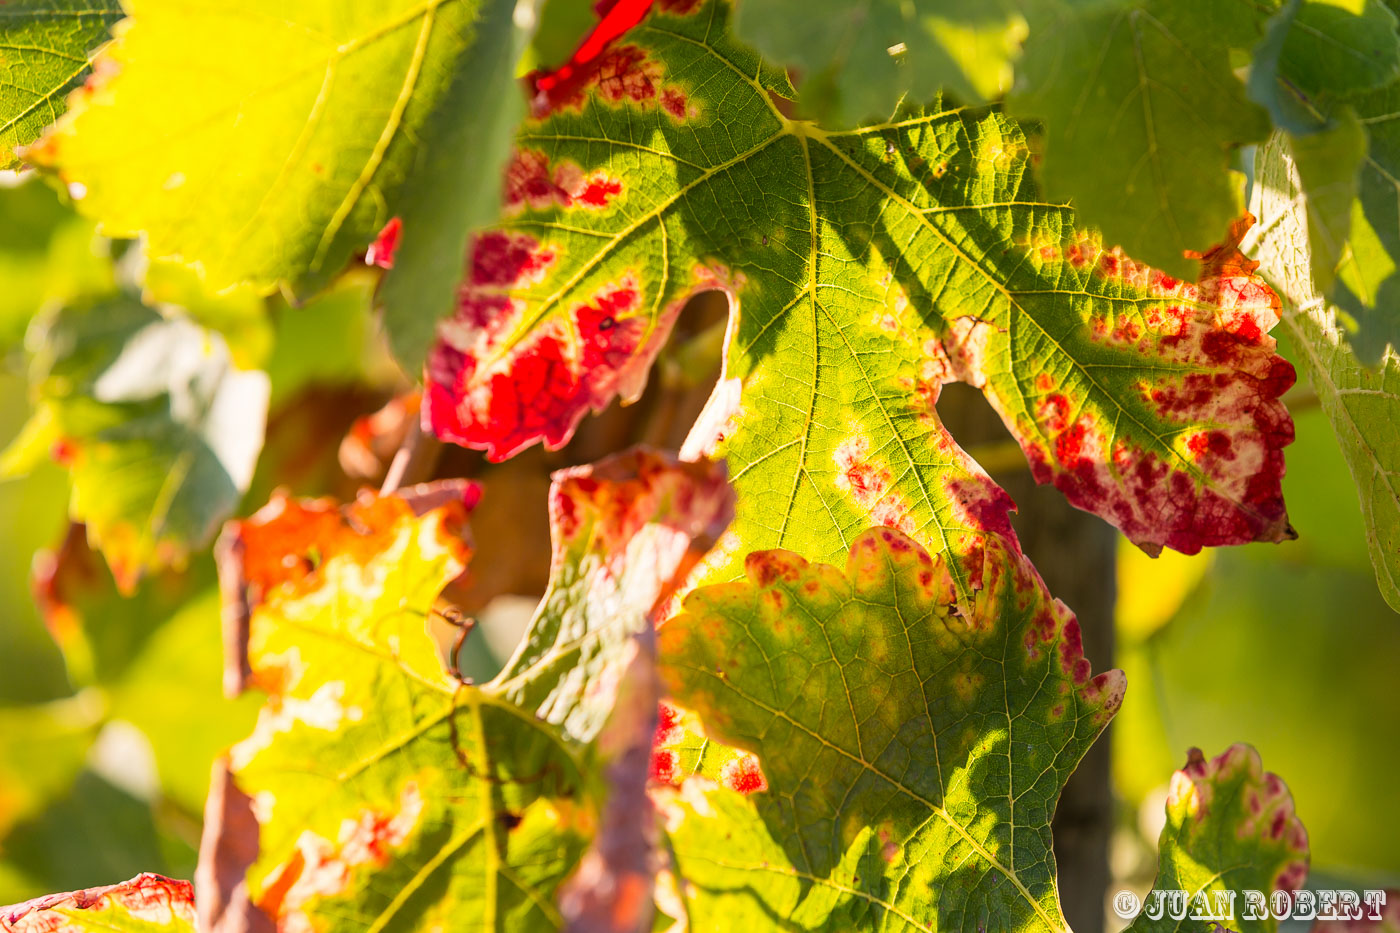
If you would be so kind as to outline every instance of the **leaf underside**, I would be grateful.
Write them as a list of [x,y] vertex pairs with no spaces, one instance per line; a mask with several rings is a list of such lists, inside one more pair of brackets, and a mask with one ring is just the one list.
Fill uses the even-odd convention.
[[1377,369],[1362,365],[1348,343],[1347,330],[1338,322],[1337,311],[1315,289],[1309,244],[1313,221],[1298,196],[1300,177],[1289,140],[1279,133],[1258,151],[1255,202],[1263,232],[1257,250],[1264,271],[1278,284],[1288,302],[1282,322],[1293,340],[1302,365],[1326,412],[1357,487],[1369,550],[1380,590],[1388,604],[1400,612],[1400,358],[1392,348],[1386,351]]

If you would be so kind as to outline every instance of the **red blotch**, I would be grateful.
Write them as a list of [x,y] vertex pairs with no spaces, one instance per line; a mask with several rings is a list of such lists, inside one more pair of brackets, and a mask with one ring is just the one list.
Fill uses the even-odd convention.
[[680,772],[679,759],[676,752],[666,749],[657,749],[652,752],[649,771],[650,779],[660,783],[674,785],[679,784],[683,778]]
[[667,87],[662,90],[660,98],[661,106],[677,120],[683,120],[687,114],[687,96],[679,90],[673,87]]
[[387,269],[392,267],[395,254],[400,242],[402,231],[402,223],[399,217],[394,217],[387,223],[367,250],[365,260],[368,264]]
[[[1293,439],[1293,424],[1279,399],[1295,380],[1294,367],[1276,355],[1268,330],[1278,322],[1279,298],[1253,273],[1257,264],[1240,254],[1237,243],[1252,218],[1233,226],[1229,240],[1203,255],[1199,282],[1186,284],[1133,261],[1117,250],[1105,251],[1083,234],[1062,247],[1069,264],[1093,263],[1093,276],[1112,278],[1129,298],[1134,291],[1149,298],[1137,313],[1093,315],[1084,322],[1091,338],[1142,354],[1144,373],[1158,371],[1138,384],[1139,397],[1122,399],[1127,412],[1142,404],[1171,430],[1140,430],[1131,418],[1112,418],[1049,384],[1038,375],[1036,385],[1044,394],[1033,403],[1034,422],[1015,425],[1037,481],[1054,483],[1072,504],[1103,516],[1148,550],[1165,545],[1189,554],[1209,546],[1291,538],[1282,494],[1283,450]],[[998,398],[992,385],[992,400],[1000,410],[1016,410],[1016,403]],[[1176,448],[1171,452],[1156,449],[1162,440]]]
[[[479,238],[473,257],[472,283],[462,289],[457,315],[439,326],[440,340],[428,359],[425,405],[430,426],[444,440],[487,449],[492,460],[501,460],[542,437],[552,449],[562,445],[589,407],[599,410],[620,390],[630,390],[632,377],[639,381],[669,327],[664,319],[653,329],[637,312],[642,308],[638,287],[631,273],[599,289],[590,301],[569,308],[570,328],[560,318],[550,318],[521,338],[515,337],[520,305],[501,291],[538,280],[554,261],[554,253],[525,235],[491,232]],[[643,348],[642,339],[652,330],[652,342]]]
[[768,790],[768,783],[760,768],[758,759],[750,754],[741,754],[722,765],[719,778],[722,785],[743,795]]
[[1015,552],[1019,553],[1019,545],[1009,517],[1010,513],[1015,510],[1015,503],[1007,493],[985,475],[975,475],[968,478],[951,479],[945,486],[959,516],[968,526],[979,531],[1000,536]]
[[875,524],[899,529],[907,534],[915,534],[915,528],[909,505],[903,495],[894,489],[893,478],[890,469],[870,456],[868,442],[862,437],[855,437],[840,444],[834,454],[837,469],[836,486],[851,496]]
[[601,18],[599,22],[573,53],[568,62],[551,72],[541,72],[531,76],[537,93],[548,94],[576,79],[589,63],[594,61],[605,48],[643,19],[650,10],[653,0],[600,0],[595,6],[595,10]]
[[527,206],[534,210],[546,210],[556,206],[566,208],[580,207],[595,210],[607,207],[623,190],[622,181],[600,170],[587,175],[576,164],[566,161],[552,168],[545,153],[528,149],[516,149],[506,170],[504,184],[504,199],[507,210],[519,210]]
[[585,206],[595,208],[603,208],[609,203],[610,199],[623,191],[620,180],[605,177],[589,180],[584,189],[577,197],[577,201]]
[[71,468],[77,459],[80,449],[78,444],[72,438],[60,438],[51,444],[49,454],[54,463],[65,468]]
[[396,814],[365,810],[354,820],[343,820],[336,843],[308,831],[299,836],[293,855],[269,875],[257,905],[264,913],[280,920],[299,911],[311,899],[337,896],[349,889],[355,869],[366,864],[381,867],[388,863],[393,849],[402,846],[416,827],[423,808],[423,798],[416,785],[410,782],[401,793]]
[[790,552],[778,550],[751,552],[745,559],[746,574],[760,587],[769,587],[780,581],[793,585],[800,579],[802,571],[806,566],[806,562]]
[[[519,288],[540,282],[557,257],[553,249],[539,247],[538,241],[528,235],[490,231],[477,237],[472,251],[471,276],[468,285],[464,287],[460,300],[465,307],[482,294],[476,290],[481,287]],[[493,316],[499,305],[494,305],[487,310],[486,318]],[[480,310],[475,305],[471,310]]]
[[1081,632],[1077,619],[1070,617],[1065,623],[1061,631],[1061,639],[1058,647],[1062,670],[1070,677],[1076,685],[1084,685],[1089,681],[1091,670],[1090,662],[1083,657],[1083,650]]
[[547,156],[543,152],[526,149],[516,149],[507,167],[504,182],[504,198],[507,209],[525,205],[538,210],[550,207],[557,203],[567,206],[571,201],[570,195],[552,179]]
[[[104,911],[116,906],[130,915],[139,925],[163,928],[184,927],[194,929],[197,921],[191,882],[171,879],[151,873],[142,873],[134,878],[117,884],[47,895],[0,909],[0,929],[17,933],[60,933],[78,929],[107,928],[108,923],[100,918],[73,917],[73,911]],[[114,922],[124,924],[119,917]]]

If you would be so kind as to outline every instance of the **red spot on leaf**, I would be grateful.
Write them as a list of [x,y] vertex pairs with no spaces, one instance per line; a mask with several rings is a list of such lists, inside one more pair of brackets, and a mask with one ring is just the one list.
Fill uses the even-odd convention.
[[803,572],[808,566],[806,561],[791,552],[780,550],[751,552],[745,559],[745,567],[748,578],[761,587],[769,587],[780,581],[787,584],[795,584],[801,577]]
[[657,749],[652,751],[649,773],[650,779],[663,784],[679,784],[683,777],[680,771],[678,756],[676,752],[666,749]]
[[907,500],[895,487],[890,468],[870,455],[868,440],[858,435],[837,446],[834,456],[837,472],[835,483],[838,488],[849,494],[875,524],[897,528],[908,534],[914,534],[916,529]]
[[55,464],[66,469],[71,469],[75,463],[80,452],[80,445],[71,438],[60,438],[52,443],[49,453],[52,460]]
[[257,907],[277,920],[279,933],[312,933],[314,928],[303,906],[314,898],[337,896],[350,889],[356,868],[367,865],[381,867],[388,863],[394,850],[404,844],[417,826],[425,804],[416,784],[409,782],[400,794],[397,812],[388,813],[365,809],[354,819],[344,819],[335,843],[308,831],[302,833],[292,856],[269,875]]
[[365,260],[368,264],[387,269],[392,267],[395,254],[400,242],[402,231],[402,223],[399,217],[394,217],[387,223],[367,250]]
[[[1062,250],[1069,261],[1093,262],[1091,275],[1120,281],[1125,291],[1145,294],[1140,321],[1111,302],[1085,322],[1093,339],[1144,354],[1144,371],[1158,373],[1139,385],[1139,398],[1120,398],[1125,418],[1103,408],[1111,399],[1082,397],[1083,387],[1053,391],[1037,376],[1037,387],[1046,393],[1032,405],[1034,424],[1012,422],[1038,482],[1052,482],[1075,505],[1100,514],[1149,551],[1164,545],[1191,554],[1204,547],[1292,537],[1282,497],[1283,450],[1293,439],[1292,423],[1279,398],[1294,383],[1293,367],[1276,355],[1268,330],[1278,321],[1279,298],[1253,273],[1257,264],[1238,253],[1237,242],[1252,218],[1234,226],[1229,241],[1203,255],[1199,283],[1183,283],[1134,262],[1116,250],[1105,251],[1083,235]],[[1017,408],[991,388],[992,401],[1005,415]],[[1172,430],[1157,429],[1151,419],[1163,420]]]
[[768,784],[762,772],[757,758],[750,754],[742,753],[724,764],[721,769],[719,779],[721,784],[729,789],[745,795],[768,790]]
[[598,209],[606,208],[623,189],[622,181],[600,170],[586,175],[578,165],[567,161],[552,167],[544,153],[528,149],[516,149],[506,170],[504,188],[504,199],[507,210],[528,207],[535,210],[544,210],[552,207]]

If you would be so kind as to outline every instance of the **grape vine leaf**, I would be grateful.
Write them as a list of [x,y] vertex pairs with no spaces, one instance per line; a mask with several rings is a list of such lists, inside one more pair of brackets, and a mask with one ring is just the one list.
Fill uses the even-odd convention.
[[121,5],[115,0],[21,0],[7,5],[0,20],[0,114],[0,170],[17,167],[16,149],[32,142],[63,113],[65,95],[81,84],[90,71],[89,54],[108,37],[108,29],[122,18]]
[[[1159,865],[1153,889],[1160,891],[1184,891],[1210,899],[1218,892],[1260,891],[1269,894],[1276,890],[1293,891],[1304,887],[1310,855],[1307,833],[1296,814],[1289,790],[1276,775],[1264,772],[1258,753],[1251,746],[1236,744],[1210,761],[1197,748],[1190,749],[1186,766],[1172,775],[1165,807],[1167,818],[1159,839]],[[1130,933],[1163,933],[1186,929],[1213,931],[1218,927],[1197,921],[1184,924],[1169,912],[1154,917],[1146,910],[1127,928]],[[1255,921],[1256,930],[1277,930],[1278,919]],[[1237,901],[1233,918],[1238,921],[1246,906]]]
[[5,455],[8,469],[18,470],[49,452],[70,467],[72,479],[71,516],[86,523],[90,539],[103,551],[119,588],[129,593],[146,570],[184,562],[190,553],[208,543],[248,487],[262,442],[269,389],[265,374],[235,368],[224,340],[172,311],[168,317],[125,293],[81,300],[35,320],[32,329],[31,383],[37,398],[36,415]]
[[[1063,784],[1121,704],[1125,680],[1118,670],[1092,676],[1073,614],[1052,597],[1015,545],[993,538],[962,558],[977,562],[982,584],[971,607],[958,601],[949,557],[935,557],[896,529],[877,528],[855,538],[844,571],[779,550],[748,555],[745,580],[695,590],[658,632],[662,675],[674,702],[698,715],[709,738],[756,754],[763,788],[744,795],[699,776],[656,794],[674,854],[673,872],[694,928],[723,915],[735,928],[782,917],[803,928],[1065,930],[1057,895],[1050,823]],[[1208,769],[1193,758],[1171,801],[1159,884],[1220,888],[1246,875],[1263,889],[1302,881],[1307,844],[1282,784],[1259,773],[1257,757],[1242,749]],[[1287,831],[1281,842],[1272,835],[1276,813]],[[1263,804],[1256,812],[1244,787]]]
[[7,933],[98,933],[115,930],[149,933],[164,931],[171,933],[192,933],[196,930],[193,889],[191,883],[146,873],[121,883],[42,897],[20,904],[0,908],[0,929]]
[[218,685],[222,661],[218,638],[219,608],[212,561],[203,558],[182,572],[170,571],[147,575],[133,593],[122,594],[101,558],[89,548],[84,527],[72,524],[58,547],[35,555],[32,589],[46,626],[62,652],[71,685],[93,710],[93,725],[103,727],[114,719],[135,727],[151,745],[162,798],[196,813],[204,805],[211,763],[223,749],[247,731],[257,710],[252,697],[229,703],[221,702]]
[[1179,278],[1192,275],[1183,251],[1205,249],[1241,210],[1240,186],[1230,172],[1233,149],[1264,138],[1270,129],[1267,113],[1251,101],[1231,68],[1230,50],[1252,48],[1262,35],[1259,17],[1250,4],[1209,0],[1149,0],[1127,4],[1063,4],[1045,7],[1033,20],[1008,105],[1012,112],[1044,120],[1045,138],[1040,173],[1050,197],[1072,198],[1082,220],[1136,258]]
[[[423,624],[440,590],[462,572],[470,551],[461,525],[476,488],[453,481],[380,498],[367,493],[343,510],[326,501],[275,500],[253,518],[231,525],[220,545],[231,607],[248,609],[246,659],[232,659],[270,696],[253,735],[230,751],[231,775],[256,817],[259,856],[246,875],[249,898],[281,928],[362,929],[378,921],[533,929],[560,927],[564,918],[554,898],[598,830],[609,833],[612,765],[650,743],[655,694],[631,675],[649,670],[650,611],[695,563],[691,538],[710,535],[731,506],[720,465],[684,464],[638,450],[557,475],[550,499],[555,545],[551,584],[520,653],[498,678],[480,687],[461,684],[448,674]],[[205,846],[208,861],[248,841],[232,836]],[[616,696],[640,696],[643,716],[613,709]],[[644,795],[623,809],[643,825],[652,818]]]
[[1276,127],[1299,135],[1324,129],[1350,93],[1376,88],[1400,77],[1400,37],[1395,13],[1379,0],[1353,0],[1349,3],[1286,1],[1266,26],[1264,37],[1256,47],[1247,85],[1250,98],[1267,108]]
[[53,303],[66,303],[83,294],[110,291],[114,286],[112,264],[96,246],[93,224],[78,216],[52,187],[33,177],[21,183],[0,188],[0,269],[0,280],[6,283],[0,298],[0,349],[7,353],[21,345],[26,328],[37,313]]
[[1382,595],[1390,606],[1400,612],[1400,357],[1393,348],[1386,349],[1378,368],[1363,365],[1347,338],[1336,309],[1316,291],[1310,266],[1317,253],[1309,248],[1313,217],[1300,195],[1300,166],[1295,164],[1289,147],[1299,142],[1277,133],[1257,154],[1254,206],[1262,220],[1257,254],[1266,273],[1277,283],[1288,303],[1282,322],[1330,421],[1357,488],[1371,559]]
[[800,106],[824,125],[847,125],[863,119],[888,117],[906,96],[919,101],[935,97],[942,89],[972,104],[998,96],[1010,88],[1013,61],[1027,32],[1020,3],[978,0],[889,0],[853,5],[829,0],[816,6],[797,0],[750,0],[736,7],[734,29],[738,37],[753,44],[770,61],[795,67],[803,77],[800,86]]
[[[1336,271],[1337,283],[1325,294],[1352,319],[1355,328],[1348,328],[1351,343],[1362,362],[1373,367],[1380,364],[1390,345],[1400,346],[1400,313],[1396,313],[1399,282],[1394,273],[1400,262],[1400,213],[1396,201],[1396,181],[1400,174],[1400,80],[1383,87],[1348,97],[1347,102],[1366,131],[1366,150],[1361,165],[1356,199],[1351,203],[1349,234]],[[1313,274],[1326,282],[1329,270],[1317,267],[1319,258],[1325,262],[1327,257],[1314,255]],[[1308,176],[1301,179],[1311,196],[1313,186]],[[1295,153],[1301,161],[1305,153],[1299,151]],[[1299,161],[1300,172],[1307,164]]]
[[409,0],[352,6],[326,0],[289,7],[279,2],[185,4],[141,2],[97,61],[95,79],[70,99],[70,111],[26,156],[57,171],[110,236],[145,235],[152,255],[198,266],[213,291],[245,283],[267,292],[283,284],[302,297],[319,289],[394,216],[405,222],[404,267],[385,283],[383,299],[401,349],[418,337],[412,326],[424,306],[448,309],[470,227],[488,221],[498,193],[499,166],[523,104],[513,84],[513,66],[527,38],[530,15],[515,21],[516,0]]
[[726,35],[724,3],[656,10],[628,35],[546,96],[550,109],[523,125],[507,177],[503,221],[477,237],[456,316],[439,324],[440,341],[427,362],[424,416],[439,437],[504,458],[537,441],[560,447],[586,412],[639,394],[649,366],[689,296],[714,288],[728,293],[732,310],[724,373],[693,448],[726,456],[738,492],[739,512],[714,573],[736,573],[744,552],[779,546],[829,560],[875,517],[940,551],[987,530],[1009,533],[1009,500],[950,439],[933,409],[942,383],[959,379],[981,387],[1026,450],[1038,479],[1113,522],[1146,549],[1179,548],[1291,537],[1278,484],[1292,424],[1278,398],[1295,377],[1265,332],[1275,323],[1276,300],[1229,243],[1210,253],[1197,287],[1146,269],[1077,228],[1067,207],[1044,201],[1028,172],[1028,144],[1018,127],[996,111],[936,110],[842,133],[787,119],[769,97],[795,93],[785,78]]

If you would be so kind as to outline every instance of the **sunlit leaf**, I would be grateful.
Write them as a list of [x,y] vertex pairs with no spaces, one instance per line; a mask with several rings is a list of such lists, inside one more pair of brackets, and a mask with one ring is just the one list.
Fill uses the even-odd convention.
[[[474,489],[459,482],[410,489],[401,496],[365,497],[342,510],[325,501],[276,500],[252,519],[233,525],[224,543],[228,592],[251,608],[246,649],[250,680],[270,694],[256,731],[230,753],[233,776],[257,818],[259,855],[248,876],[251,903],[282,926],[314,922],[317,929],[362,929],[376,918],[420,926],[496,923],[511,929],[553,928],[564,922],[554,897],[607,818],[615,764],[640,757],[643,781],[654,696],[641,687],[641,719],[614,716],[614,696],[633,692],[647,675],[652,610],[693,566],[692,540],[713,535],[728,509],[723,473],[712,465],[678,464],[640,451],[558,475],[551,495],[555,551],[551,586],[521,649],[499,678],[481,687],[463,685],[448,674],[424,625],[438,592],[463,570],[470,551],[461,526]],[[630,811],[644,828],[651,817],[634,778]]]
[[[1023,557],[995,542],[976,555],[981,576],[977,601],[965,610],[957,601],[949,565],[894,529],[876,529],[855,539],[845,572],[776,550],[749,555],[746,581],[699,589],[659,632],[662,672],[675,702],[698,713],[710,738],[753,752],[757,764],[714,781],[692,776],[676,791],[658,791],[675,855],[674,872],[697,928],[719,920],[761,929],[766,917],[779,916],[805,928],[927,930],[973,922],[995,930],[1062,930],[1049,825],[1064,782],[1121,704],[1125,681],[1118,670],[1092,676],[1073,614],[1051,597]],[[1300,883],[1306,870],[1306,843],[1283,786],[1260,772],[1257,757],[1241,747],[1209,768],[1193,757],[1171,805],[1173,832],[1164,837],[1161,886],[1213,890],[1246,878],[1264,889]],[[1263,808],[1255,811],[1239,784],[1256,791]],[[1286,833],[1272,836],[1274,816],[1282,815]]]
[[[1159,866],[1153,889],[1165,892],[1186,891],[1192,897],[1202,896],[1214,908],[1216,893],[1235,898],[1231,924],[1270,932],[1278,927],[1277,917],[1241,923],[1247,909],[1239,894],[1243,891],[1265,892],[1298,890],[1307,878],[1309,851],[1307,833],[1295,813],[1290,791],[1276,775],[1264,772],[1259,755],[1248,745],[1236,744],[1214,759],[1207,760],[1199,749],[1191,748],[1185,768],[1173,773],[1166,803],[1166,821],[1159,840]],[[1145,910],[1127,928],[1130,933],[1166,933],[1170,931],[1215,932],[1216,924],[1198,919],[1180,920],[1168,911],[1155,919]]]
[[43,897],[21,904],[0,908],[0,926],[8,933],[104,933],[109,930],[127,933],[192,933],[196,930],[193,889],[189,881],[179,881],[152,874],[141,874],[131,880],[117,884]]
[[107,39],[109,27],[122,18],[122,8],[116,0],[19,0],[6,4],[0,19],[0,112],[0,170],[15,167],[15,148],[29,144],[64,111],[66,93],[77,87],[90,72],[89,53]]
[[[176,259],[199,267],[213,290],[244,283],[266,292],[283,283],[302,295],[320,288],[395,215],[407,223],[404,269],[386,284],[385,301],[399,341],[408,341],[412,322],[427,308],[448,309],[469,228],[490,218],[509,129],[523,106],[511,78],[526,31],[513,22],[514,0],[453,0],[424,4],[404,0],[372,4],[251,2],[192,4],[147,0],[131,4],[130,15],[98,62],[96,78],[70,101],[70,114],[29,153],[30,159],[56,168],[109,235],[145,234],[153,257]],[[425,327],[417,358],[431,335]]]
[[749,550],[783,545],[814,559],[833,559],[872,521],[901,528],[938,551],[989,530],[1008,534],[1007,499],[947,436],[934,408],[941,384],[958,379],[981,387],[1027,452],[1038,480],[1056,483],[1074,504],[1099,513],[1149,550],[1281,539],[1290,535],[1278,485],[1292,424],[1277,398],[1295,378],[1265,332],[1275,323],[1276,300],[1228,242],[1209,252],[1199,285],[1184,284],[1133,262],[1080,229],[1067,207],[1045,201],[1030,176],[1028,143],[1017,126],[995,111],[939,110],[849,132],[828,132],[786,118],[769,97],[794,93],[784,78],[724,35],[724,4],[660,10],[546,97],[553,109],[524,124],[508,171],[503,222],[477,238],[457,315],[444,322],[426,372],[425,411],[438,436],[504,458],[532,443],[561,446],[587,412],[638,394],[661,344],[690,295],[713,288],[728,292],[733,310],[723,378],[693,438],[695,451],[721,450],[739,493],[739,517],[715,572],[733,576]]

